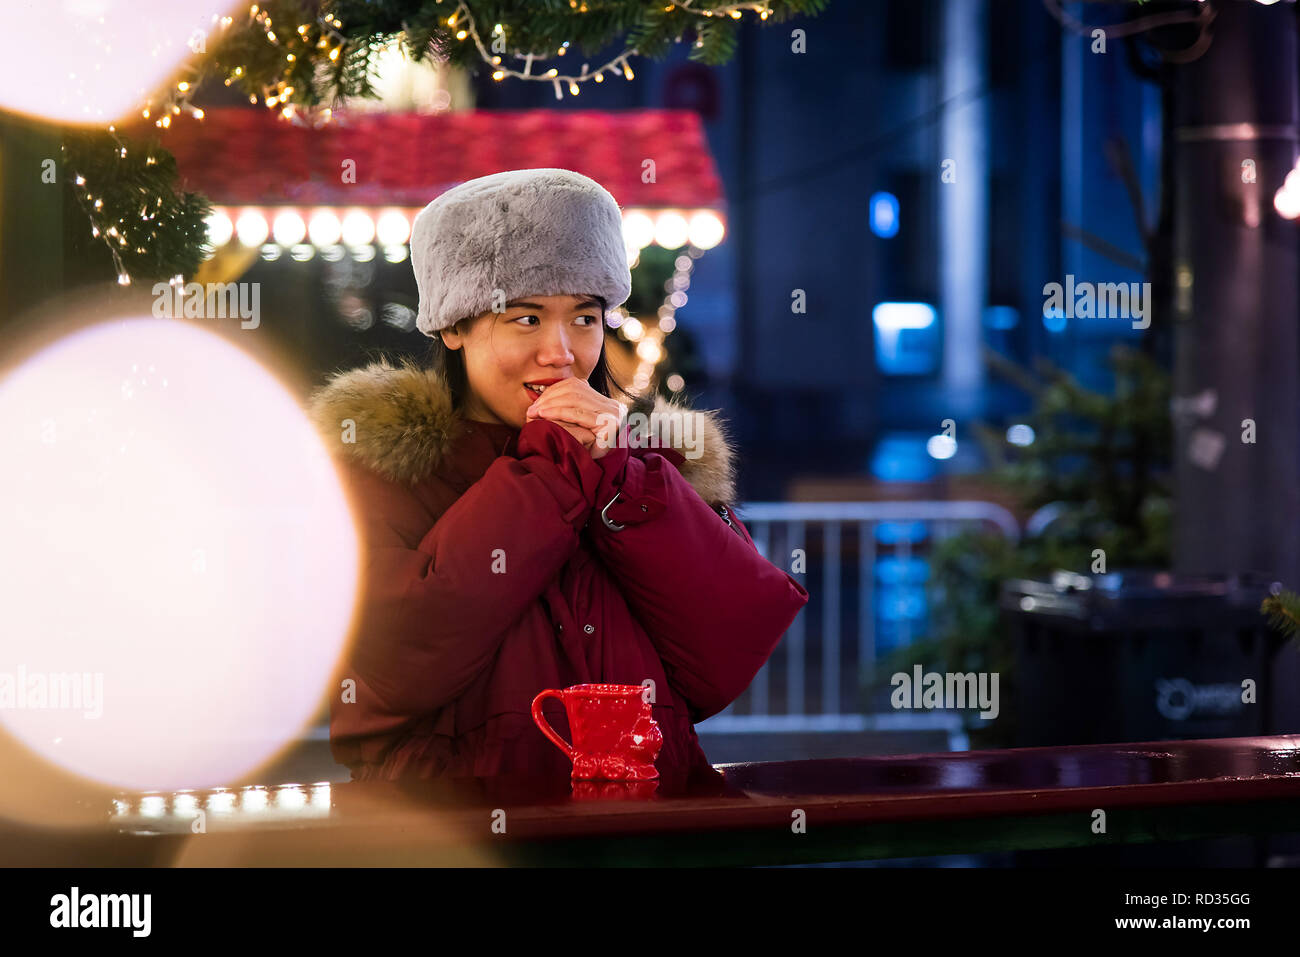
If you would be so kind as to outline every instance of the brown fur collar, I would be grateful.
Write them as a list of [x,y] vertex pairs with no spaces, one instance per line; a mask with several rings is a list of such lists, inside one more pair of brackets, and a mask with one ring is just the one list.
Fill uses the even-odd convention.
[[[352,459],[391,480],[412,485],[437,472],[465,421],[452,407],[449,388],[441,375],[409,358],[401,358],[395,366],[386,359],[335,374],[308,398],[308,414],[330,449],[341,449]],[[735,494],[733,454],[723,422],[715,411],[697,411],[693,447],[699,456],[685,459],[678,470],[710,505],[733,503]],[[669,428],[669,423],[683,421],[675,416],[694,411],[660,397],[643,396],[630,406],[629,413],[641,412],[646,427],[654,429],[662,446],[671,443],[686,456],[681,427]],[[355,442],[339,442],[349,418],[354,424]]]

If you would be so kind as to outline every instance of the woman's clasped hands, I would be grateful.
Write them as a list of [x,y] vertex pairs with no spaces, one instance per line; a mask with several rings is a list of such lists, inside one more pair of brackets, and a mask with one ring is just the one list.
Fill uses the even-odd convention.
[[616,443],[619,430],[627,415],[627,407],[612,398],[600,394],[584,379],[572,376],[549,385],[526,412],[526,423],[538,418],[550,419],[566,430],[586,448],[594,459],[600,459]]

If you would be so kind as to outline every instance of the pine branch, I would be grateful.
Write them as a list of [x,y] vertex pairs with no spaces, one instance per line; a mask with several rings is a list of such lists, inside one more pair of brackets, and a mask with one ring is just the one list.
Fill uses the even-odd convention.
[[737,40],[736,26],[739,21],[728,18],[716,17],[707,21],[698,29],[698,42],[689,55],[690,59],[712,65],[717,65],[727,62],[733,56]]
[[112,131],[72,131],[65,134],[62,152],[62,180],[70,196],[70,208],[80,208],[84,217],[70,220],[68,262],[79,263],[87,256],[103,259],[106,251],[118,275],[138,279],[169,279],[175,275],[191,276],[208,254],[206,218],[211,215],[212,205],[200,194],[176,191],[178,174],[174,157],[155,141],[138,144]]
[[1261,605],[1261,613],[1267,615],[1270,624],[1284,636],[1289,637],[1300,643],[1300,595],[1284,589],[1279,594],[1265,598]]
[[983,345],[982,350],[983,359],[993,373],[1014,385],[1031,397],[1037,398],[1045,387],[1031,372],[1012,360]]
[[1165,519],[1169,512],[1168,472],[1171,447],[1168,373],[1138,350],[1116,349],[1109,355],[1115,383],[1113,395],[1095,393],[1048,361],[1036,362],[1037,376],[999,355],[991,358],[992,369],[1033,396],[1034,406],[1023,419],[1034,429],[1034,441],[1027,447],[1014,446],[1002,438],[1000,450],[989,455],[996,480],[1013,490],[1028,508],[1057,502],[1064,506],[1063,518],[1053,526],[1071,542],[1105,548],[1112,560],[1161,560],[1169,545]]

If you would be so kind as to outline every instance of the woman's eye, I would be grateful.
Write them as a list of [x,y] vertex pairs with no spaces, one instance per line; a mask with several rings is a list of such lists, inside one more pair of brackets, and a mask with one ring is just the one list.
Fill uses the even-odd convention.
[[[533,327],[540,324],[540,319],[537,315],[529,314],[531,315],[521,316],[511,320],[510,322],[521,323],[529,327]],[[600,321],[598,317],[590,315],[577,317],[581,320],[587,320],[583,325],[587,327],[594,325],[599,325]]]

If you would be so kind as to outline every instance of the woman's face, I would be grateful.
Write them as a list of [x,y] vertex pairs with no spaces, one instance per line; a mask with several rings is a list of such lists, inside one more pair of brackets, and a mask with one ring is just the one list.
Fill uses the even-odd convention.
[[460,330],[446,329],[440,334],[448,349],[462,349],[469,389],[463,414],[470,420],[507,424],[520,429],[526,422],[526,411],[539,394],[527,384],[541,385],[575,376],[587,381],[600,356],[604,338],[602,306],[594,297],[563,295],[555,296],[530,296],[507,303],[504,313],[485,313],[459,324]]

